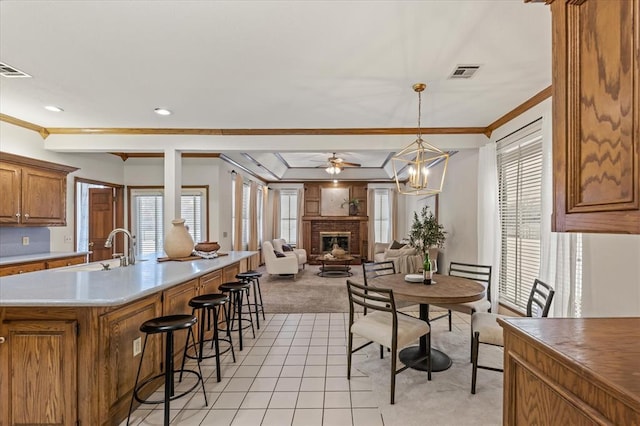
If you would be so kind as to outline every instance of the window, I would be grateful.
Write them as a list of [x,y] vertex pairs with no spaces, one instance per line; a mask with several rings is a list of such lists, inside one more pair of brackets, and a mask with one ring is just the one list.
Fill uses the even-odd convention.
[[538,121],[498,141],[497,154],[500,217],[502,241],[501,258],[501,267],[499,273],[500,300],[521,310],[525,309],[531,288],[535,279],[539,277],[540,264],[542,193],[542,143],[541,120]]
[[[163,250],[164,220],[163,207],[164,209],[163,189],[134,189],[131,193],[131,204],[132,208],[131,227],[136,238],[138,255],[158,252]],[[181,199],[181,217],[185,219],[185,224],[195,242],[203,241],[206,234],[205,224],[206,218],[207,188],[191,189],[183,188]]]
[[374,189],[374,230],[375,242],[390,242],[390,202],[389,189]]
[[284,239],[289,243],[294,245],[297,244],[297,217],[298,191],[294,189],[284,189],[280,191],[280,201],[281,205],[280,207],[281,233],[280,237]]

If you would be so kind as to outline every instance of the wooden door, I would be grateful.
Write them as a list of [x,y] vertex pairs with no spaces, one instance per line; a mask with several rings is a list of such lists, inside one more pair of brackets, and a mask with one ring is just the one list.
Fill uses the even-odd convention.
[[21,167],[6,163],[0,163],[0,194],[2,194],[2,201],[0,204],[0,223],[18,224],[20,221],[20,195]]
[[[109,234],[114,228],[115,221],[114,216],[114,200],[112,188],[89,188],[89,244],[93,243],[92,250],[90,257],[90,262],[111,259],[114,248],[105,248],[104,245]],[[123,250],[123,245],[121,242],[122,234],[118,234],[114,243],[115,250]]]
[[0,329],[7,340],[0,346],[0,358],[2,362],[0,370],[0,384],[3,396],[0,400],[0,424],[7,425],[29,424],[48,425],[76,425],[77,417],[77,368],[77,341],[75,321],[6,321]]

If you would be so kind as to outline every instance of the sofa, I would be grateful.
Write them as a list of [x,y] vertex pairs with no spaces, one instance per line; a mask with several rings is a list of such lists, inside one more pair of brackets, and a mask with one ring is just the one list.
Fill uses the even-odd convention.
[[[422,271],[424,261],[422,254],[418,253],[416,249],[405,244],[394,241],[391,243],[380,243],[378,242],[374,244],[374,262],[393,261],[397,273],[402,273],[406,274],[413,273],[417,273]],[[438,249],[434,248],[429,250],[430,258],[437,259]]]
[[285,239],[273,239],[272,243],[274,250],[284,254],[286,256],[292,256],[296,257],[298,264],[302,270],[305,266],[307,262],[307,254],[305,249],[293,248],[289,246],[290,250],[286,250],[288,249],[284,246],[288,246]]
[[299,266],[298,259],[295,255],[291,256],[283,256],[275,254],[277,253],[281,253],[276,251],[270,241],[264,241],[262,245],[262,249],[266,270],[269,275],[293,275],[294,280],[299,271]]

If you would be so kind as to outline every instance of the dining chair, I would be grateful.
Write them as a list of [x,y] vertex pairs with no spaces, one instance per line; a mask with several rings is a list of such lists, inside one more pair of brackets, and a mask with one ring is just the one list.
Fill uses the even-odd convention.
[[[362,264],[363,269],[364,285],[368,287],[370,280],[380,276],[395,274],[396,273],[395,264],[393,261],[383,261],[379,262],[366,262]],[[383,359],[384,355],[384,347],[380,344],[380,358]],[[368,314],[367,313],[367,309],[368,308],[364,307],[364,315]],[[366,292],[370,292],[372,290],[366,290]]]
[[[403,315],[398,315],[392,289],[377,288],[375,293],[369,292],[366,286],[347,280],[347,285],[349,301],[349,326],[347,356],[347,379],[350,381],[352,360],[352,354],[373,343],[377,343],[391,349],[391,383],[390,388],[391,392],[390,403],[395,404],[395,379],[397,374],[411,366],[405,366],[397,370],[397,354],[399,349],[407,346],[426,334],[428,346],[430,349],[430,327],[426,322],[414,317]],[[367,342],[353,350],[353,338],[354,334],[364,338]],[[355,310],[355,304],[372,311],[356,318]],[[418,362],[428,360],[428,380],[431,380],[431,361],[428,351],[426,356],[415,361]]]
[[[484,265],[455,262],[450,262],[448,273],[450,276],[454,276],[471,279],[483,285],[486,290],[486,298],[477,301],[457,304],[432,304],[435,306],[446,309],[447,313],[431,318],[430,322],[444,318],[448,318],[448,323],[449,331],[452,332],[452,311],[454,311],[470,315],[476,312],[491,312],[491,291],[490,287],[492,272],[492,267],[489,265]],[[473,349],[470,348],[470,355]]]
[[[472,339],[472,376],[471,393],[476,394],[476,381],[478,368],[494,371],[503,372],[503,369],[487,366],[478,365],[479,343],[500,347],[504,347],[503,328],[497,323],[497,318],[508,318],[512,316],[495,314],[487,312],[477,312],[472,315],[471,321]],[[535,278],[534,283],[529,296],[526,309],[526,317],[547,317],[553,298],[555,291],[551,286]]]

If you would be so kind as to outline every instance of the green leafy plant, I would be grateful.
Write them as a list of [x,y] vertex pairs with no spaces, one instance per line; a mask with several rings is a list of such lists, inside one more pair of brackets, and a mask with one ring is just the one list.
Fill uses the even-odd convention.
[[439,224],[431,211],[425,205],[420,212],[414,212],[414,219],[409,234],[409,245],[413,247],[425,256],[429,248],[437,247],[443,249],[446,236],[443,225]]
[[340,207],[343,208],[347,205],[358,207],[359,205],[359,200],[354,198],[349,200],[348,199],[344,199],[344,200]]

